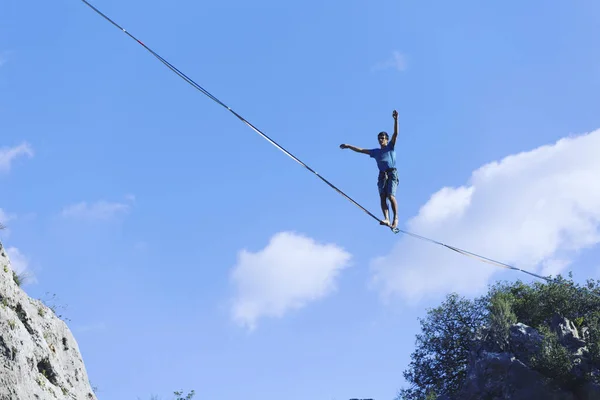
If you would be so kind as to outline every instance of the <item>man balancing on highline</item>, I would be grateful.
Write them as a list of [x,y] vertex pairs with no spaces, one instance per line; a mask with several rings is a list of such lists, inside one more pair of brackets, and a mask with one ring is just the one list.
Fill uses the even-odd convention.
[[[364,149],[346,144],[341,144],[339,148],[343,149],[347,148],[360,153],[366,154],[375,159],[379,170],[378,183],[381,205],[384,216],[384,220],[379,223],[395,229],[398,223],[397,206],[395,195],[399,180],[397,171],[395,167],[396,156],[395,151],[395,146],[398,133],[398,114],[395,109],[392,115],[394,119],[394,132],[390,141],[387,133],[383,131],[378,134],[378,140],[381,148],[371,149]],[[393,223],[389,223],[389,212],[387,202],[389,198],[394,215]]]

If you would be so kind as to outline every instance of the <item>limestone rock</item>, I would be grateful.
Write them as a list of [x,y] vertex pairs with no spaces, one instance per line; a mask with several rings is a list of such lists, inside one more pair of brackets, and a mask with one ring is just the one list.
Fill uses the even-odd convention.
[[471,360],[466,384],[458,398],[462,400],[476,400],[480,399],[499,400],[505,399],[518,400],[576,400],[572,394],[548,385],[543,375],[531,369],[519,360],[507,353],[490,353],[484,350],[476,357]]
[[566,318],[555,315],[551,322],[551,326],[555,332],[556,332],[560,342],[565,346],[573,350],[577,350],[585,347],[586,343],[580,335],[574,323]]
[[38,300],[30,298],[14,281],[10,262],[0,242],[0,400],[98,400],[91,387],[85,367],[76,341],[64,321],[57,317],[51,309]]
[[528,364],[532,355],[538,351],[541,345],[543,338],[536,330],[522,323],[516,323],[509,328],[509,335],[510,349],[514,356],[526,364]]
[[[592,382],[586,383],[573,392],[560,387],[549,378],[533,368],[531,364],[532,356],[540,350],[544,338],[538,331],[522,323],[516,323],[509,328],[507,351],[498,351],[499,346],[495,342],[482,339],[476,342],[470,356],[466,379],[461,391],[455,398],[462,400],[486,399],[491,400],[509,399],[514,400],[600,400],[600,386]],[[573,366],[571,373],[574,377],[581,378],[587,375],[598,376],[600,372],[587,356],[588,352],[585,339],[587,332],[582,331],[581,336],[574,323],[563,317],[555,316],[551,323],[551,329],[557,333],[560,343],[568,349]],[[447,395],[436,400],[450,400]]]

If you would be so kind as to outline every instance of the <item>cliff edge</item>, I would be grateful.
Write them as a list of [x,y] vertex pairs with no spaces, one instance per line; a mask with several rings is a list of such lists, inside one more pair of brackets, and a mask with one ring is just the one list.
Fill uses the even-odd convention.
[[76,341],[64,321],[57,317],[53,311],[39,300],[30,298],[16,283],[10,261],[0,242],[0,400],[98,400],[89,383],[85,366]]

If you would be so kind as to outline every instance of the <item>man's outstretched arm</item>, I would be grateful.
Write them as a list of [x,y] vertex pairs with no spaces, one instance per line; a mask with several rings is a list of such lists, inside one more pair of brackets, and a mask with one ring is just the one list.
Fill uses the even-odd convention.
[[392,148],[395,148],[396,141],[398,134],[398,114],[396,110],[393,111],[394,125],[394,132],[391,139],[390,144]]
[[369,154],[369,149],[365,149],[359,148],[358,147],[346,144],[341,144],[340,147],[341,149],[345,149],[347,148],[359,153],[368,154]]

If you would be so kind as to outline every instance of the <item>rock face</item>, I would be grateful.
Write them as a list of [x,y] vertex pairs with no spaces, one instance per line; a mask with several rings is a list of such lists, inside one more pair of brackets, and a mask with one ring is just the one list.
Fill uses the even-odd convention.
[[[460,394],[455,398],[463,400],[474,400],[478,399],[495,400],[505,399],[518,400],[600,400],[600,386],[590,382],[583,384],[574,392],[559,387],[555,382],[533,368],[531,362],[532,356],[541,349],[543,336],[531,327],[519,323],[511,326],[507,345],[501,348],[496,344],[482,340],[471,354],[465,383]],[[588,349],[584,340],[573,323],[567,319],[555,316],[551,325],[552,330],[557,333],[560,344],[567,349],[574,366],[570,374],[576,377],[582,377],[586,374],[596,374],[600,372],[588,359]],[[450,400],[443,396],[437,400]]]
[[76,342],[66,324],[54,314],[54,312],[40,301],[30,298],[14,281],[10,262],[0,242],[0,400],[97,400],[89,382],[86,370]]

